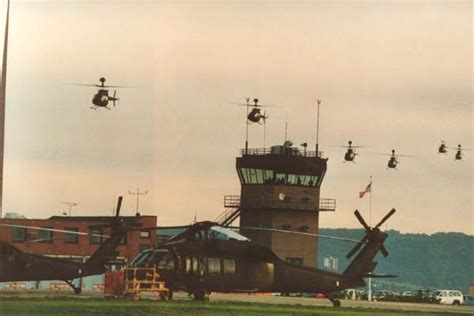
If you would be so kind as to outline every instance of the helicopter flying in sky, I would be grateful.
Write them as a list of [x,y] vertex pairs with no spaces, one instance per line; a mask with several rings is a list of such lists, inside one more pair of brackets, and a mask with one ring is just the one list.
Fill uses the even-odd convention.
[[456,149],[456,153],[454,159],[455,160],[463,161],[462,160],[463,155],[462,151],[464,150],[465,151],[467,150],[470,151],[474,150],[472,149],[461,148],[461,144],[458,144],[458,147]]
[[[117,254],[116,249],[128,231],[132,230],[136,223],[136,218],[130,222],[125,222],[120,216],[120,210],[122,202],[122,197],[120,196],[117,203],[116,214],[112,222],[108,225],[111,229],[110,237],[99,247],[85,263],[79,263],[64,259],[44,256],[23,252],[10,243],[4,241],[0,241],[0,282],[25,281],[62,280],[72,287],[76,294],[81,293],[81,288],[74,285],[72,281],[76,278],[105,273],[106,269],[105,265],[110,261],[116,258]],[[0,224],[3,227],[15,227],[33,229],[58,231],[68,234],[91,235],[86,233],[81,233],[73,231],[54,230],[41,227],[36,227],[5,224]]]
[[[261,120],[265,125],[265,121],[268,117],[265,110],[262,114],[261,110],[261,107],[272,107],[273,105],[258,104],[259,100],[258,98],[254,98],[253,100],[254,104],[252,106],[250,103],[250,98],[246,97],[246,103],[235,103],[238,105],[247,107],[247,120],[249,124],[252,123],[256,123],[261,124]],[[252,108],[251,110],[249,109]]]
[[364,277],[396,277],[392,275],[376,275],[372,273],[376,265],[373,260],[380,250],[385,257],[389,254],[383,244],[388,235],[379,229],[396,211],[392,209],[376,226],[370,227],[357,210],[353,213],[365,229],[365,234],[361,241],[336,237],[268,228],[246,227],[234,227],[243,230],[259,230],[324,237],[356,243],[355,247],[347,254],[347,258],[357,255],[342,274],[330,272],[311,267],[293,264],[280,259],[271,249],[253,242],[246,237],[230,229],[213,222],[199,222],[189,226],[173,227],[175,229],[180,228],[185,230],[162,244],[159,248],[146,250],[139,254],[131,263],[131,267],[144,267],[155,266],[160,277],[171,291],[168,298],[172,298],[172,291],[183,290],[193,295],[195,300],[204,300],[210,292],[309,292],[326,294],[336,308],[341,302],[334,297],[334,292],[348,288],[365,286]]
[[133,88],[139,86],[127,86],[109,85],[105,85],[106,79],[105,77],[99,78],[100,84],[70,84],[73,85],[80,86],[95,87],[99,88],[96,94],[93,96],[92,101],[93,106],[90,108],[95,110],[99,107],[105,108],[109,110],[111,109],[108,105],[111,101],[114,107],[119,100],[117,96],[117,92],[118,91],[114,90],[113,95],[109,95],[109,88]]
[[390,157],[388,162],[387,165],[387,169],[393,169],[397,170],[397,166],[400,162],[399,163],[398,157],[414,157],[411,155],[400,155],[395,153],[395,149],[392,149],[391,154],[382,154]]
[[369,146],[353,146],[351,140],[349,140],[347,146],[339,146],[347,149],[346,153],[344,155],[344,162],[354,162],[355,164],[355,159],[358,154],[355,150],[357,148],[364,148]]
[[439,153],[447,154],[449,148],[450,149],[455,149],[456,151],[454,158],[454,160],[457,160],[462,161],[463,154],[462,151],[467,151],[465,150],[472,151],[472,149],[462,148],[461,144],[457,144],[459,145],[456,147],[449,147],[447,146],[445,141],[441,141],[441,143],[439,147],[438,148],[438,153]]

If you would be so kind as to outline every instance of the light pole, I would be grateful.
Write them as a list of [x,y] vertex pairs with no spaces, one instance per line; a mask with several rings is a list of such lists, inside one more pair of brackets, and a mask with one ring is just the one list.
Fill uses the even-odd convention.
[[63,204],[68,205],[68,211],[69,217],[71,217],[72,211],[72,207],[74,207],[78,205],[78,203],[74,202],[62,202]]
[[141,195],[145,195],[149,192],[146,191],[142,192],[141,193],[139,188],[137,188],[135,192],[129,191],[129,195],[135,195],[137,196],[136,201],[136,214],[139,214],[139,196]]

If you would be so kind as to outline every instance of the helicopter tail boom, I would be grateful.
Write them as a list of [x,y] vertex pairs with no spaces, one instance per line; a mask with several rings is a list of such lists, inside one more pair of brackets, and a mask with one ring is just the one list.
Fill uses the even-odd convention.
[[360,277],[361,279],[366,276],[371,274],[374,270],[378,262],[372,261],[380,251],[385,257],[389,255],[384,245],[384,242],[388,235],[379,229],[385,221],[397,211],[393,208],[374,228],[370,227],[363,219],[358,210],[355,211],[355,214],[360,223],[364,226],[366,233],[360,242],[348,253],[346,257],[349,258],[358,252],[358,254],[343,273],[344,276],[351,277]]
[[130,226],[135,226],[134,223],[127,225],[120,216],[120,210],[122,202],[122,195],[118,199],[115,217],[110,225],[104,225],[111,227],[111,233],[109,238],[98,248],[87,262],[83,265],[82,270],[82,276],[92,275],[105,272],[106,270],[105,265],[110,261],[116,258],[118,254],[116,249],[127,233],[130,229],[129,225]]

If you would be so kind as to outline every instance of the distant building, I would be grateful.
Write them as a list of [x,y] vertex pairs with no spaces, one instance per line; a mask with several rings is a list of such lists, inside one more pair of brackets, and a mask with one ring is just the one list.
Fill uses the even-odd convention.
[[330,257],[325,257],[323,263],[323,267],[328,270],[334,272],[338,272],[338,258]]
[[26,217],[20,214],[13,212],[9,212],[4,215],[4,218],[13,219],[26,219]]

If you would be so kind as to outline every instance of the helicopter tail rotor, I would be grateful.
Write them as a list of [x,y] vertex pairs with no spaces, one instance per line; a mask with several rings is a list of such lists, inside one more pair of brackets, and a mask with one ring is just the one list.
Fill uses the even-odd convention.
[[114,90],[113,97],[110,99],[113,101],[113,105],[114,107],[116,106],[116,102],[119,102],[120,99],[117,97],[116,96],[116,90]]
[[[388,213],[387,213],[375,227],[371,227],[367,224],[358,210],[354,211],[355,216],[364,228],[366,232],[365,236],[361,240],[346,256],[348,259],[358,252],[361,247],[368,241],[370,241],[378,239],[380,234],[384,234],[379,229],[397,210],[393,209]],[[385,257],[387,257],[389,253],[385,247],[382,242],[380,250]]]

